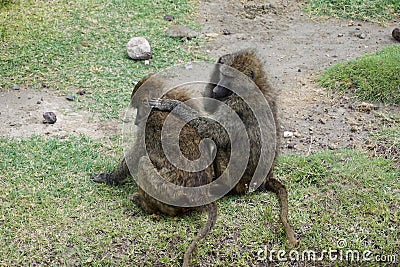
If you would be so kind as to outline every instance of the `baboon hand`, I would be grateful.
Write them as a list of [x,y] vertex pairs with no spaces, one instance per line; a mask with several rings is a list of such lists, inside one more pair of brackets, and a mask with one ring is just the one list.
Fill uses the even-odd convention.
[[148,102],[148,105],[152,108],[162,111],[172,111],[174,108],[180,104],[181,104],[181,101],[170,99],[151,98]]

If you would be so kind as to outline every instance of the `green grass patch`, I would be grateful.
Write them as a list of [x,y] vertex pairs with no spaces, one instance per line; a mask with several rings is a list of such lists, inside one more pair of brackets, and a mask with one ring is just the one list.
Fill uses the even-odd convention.
[[400,9],[400,2],[397,0],[325,0],[307,0],[304,10],[312,16],[329,16],[339,18],[343,18],[358,19],[371,22],[382,23],[387,20],[389,20],[399,15]]
[[[172,65],[203,58],[199,48],[202,41],[198,38],[186,42],[168,37],[163,32],[174,23],[187,25],[195,29],[199,28],[192,19],[195,8],[195,2],[187,0],[170,1],[166,0],[156,1],[125,0],[115,1],[94,0],[74,1],[59,0],[55,1],[34,1],[19,1],[2,6],[0,10],[0,77],[0,89],[8,89],[17,84],[38,88],[44,86],[59,90],[61,94],[74,93],[79,89],[85,89],[90,93],[77,99],[89,110],[103,113],[107,117],[118,117],[118,111],[127,106],[134,83],[147,74],[158,71]],[[136,36],[145,36],[152,46],[153,58],[147,66],[141,61],[134,61],[128,58],[125,47],[130,38]],[[167,14],[175,17],[174,22],[167,22],[163,18]]]
[[356,59],[345,62],[338,63],[328,69],[318,78],[318,82],[324,87],[330,90],[334,90],[354,94],[362,100],[375,101],[396,104],[400,104],[400,64],[400,46],[394,45],[385,48],[373,54],[368,54]]
[[[67,137],[63,139],[34,137],[28,140],[10,140],[0,139],[0,224],[0,266],[34,265],[149,266],[160,265],[179,266],[185,249],[205,220],[205,215],[198,212],[180,218],[171,218],[162,216],[158,222],[131,203],[127,197],[137,189],[133,182],[114,187],[92,183],[89,179],[92,173],[109,170],[116,164],[122,151],[85,137]],[[374,255],[399,255],[398,235],[400,192],[399,171],[391,166],[390,161],[379,158],[370,158],[363,153],[352,151],[329,151],[305,157],[295,156],[281,156],[275,176],[286,183],[289,193],[290,219],[300,240],[298,251],[313,250],[319,253],[330,248],[335,249],[340,238],[347,241],[347,249],[363,251],[368,250]],[[278,201],[272,193],[255,193],[240,197],[225,198],[219,201],[219,218],[211,234],[200,244],[194,255],[193,263],[217,266],[246,266],[264,263],[257,258],[270,249],[290,251],[280,222]],[[364,262],[363,266],[379,266],[372,262]],[[325,265],[333,262],[325,261]]]

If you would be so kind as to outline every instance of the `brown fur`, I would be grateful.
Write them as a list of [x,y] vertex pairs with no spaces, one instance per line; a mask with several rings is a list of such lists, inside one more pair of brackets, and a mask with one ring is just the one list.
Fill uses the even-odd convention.
[[[145,139],[147,153],[152,164],[148,165],[139,165],[138,177],[150,177],[152,168],[156,168],[162,177],[166,180],[177,185],[189,187],[195,187],[207,184],[212,181],[212,167],[210,166],[201,171],[195,172],[187,172],[176,167],[168,161],[163,152],[161,141],[161,132],[163,124],[169,113],[155,110],[152,110],[147,119],[145,131],[146,134]],[[143,209],[149,213],[156,214],[160,213],[172,216],[179,216],[195,208],[180,207],[169,205],[159,201],[148,194],[144,190],[138,186],[138,191],[133,197],[134,201]],[[179,140],[181,152],[187,159],[192,160],[198,159],[200,156],[199,146],[201,139],[194,128],[185,124],[180,133]],[[205,225],[192,242],[185,253],[183,266],[188,266],[190,260],[190,256],[196,245],[200,240],[206,236],[216,222],[217,214],[216,204],[212,203],[202,207],[208,211],[208,220]],[[96,182],[104,182],[108,184],[118,184],[125,180],[130,174],[125,158],[124,157],[112,173],[104,173],[91,177]],[[166,97],[184,101],[190,98],[187,94],[187,90],[183,89],[174,89],[167,94]],[[142,103],[133,103],[132,101],[131,105],[138,108],[137,120],[140,120],[141,107]],[[136,90],[150,77],[146,77],[137,84],[132,94],[131,99],[136,94]],[[162,86],[161,82],[152,80],[151,86],[156,88]],[[175,192],[165,192],[166,195],[172,194]],[[136,153],[132,153],[131,157],[135,157]],[[184,198],[188,196],[175,196]]]
[[[263,70],[263,65],[259,58],[253,50],[243,50],[236,53],[226,55],[221,57],[218,61],[218,63],[229,66],[243,73],[253,80],[267,100],[271,109],[273,115],[276,128],[276,140],[270,140],[275,142],[279,148],[279,121],[277,113],[277,92],[268,82],[267,76]],[[231,94],[218,99],[236,111],[246,127],[250,143],[250,154],[248,164],[244,174],[236,185],[229,194],[242,195],[248,192],[249,185],[258,164],[260,156],[261,136],[259,125],[249,106],[245,102],[245,101],[235,94]],[[214,178],[218,178],[225,170],[228,166],[230,154],[236,151],[230,151],[229,137],[226,132],[222,130],[222,126],[209,119],[200,117],[200,118],[190,121],[189,124],[194,127],[202,138],[209,138],[213,139],[217,147],[217,151],[216,158],[214,162]],[[294,232],[288,221],[288,199],[286,189],[282,183],[273,178],[272,167],[264,182],[259,188],[259,190],[267,190],[276,193],[280,203],[281,208],[280,217],[285,229],[286,235],[290,244],[296,245],[297,241],[294,236]],[[183,105],[179,105],[175,100],[159,100],[153,102],[152,106],[161,110],[170,110],[176,107],[177,115],[182,118],[186,118],[186,113],[193,113],[193,111],[188,109]],[[222,81],[225,69],[221,66],[216,68],[213,75],[212,80],[219,77]],[[278,155],[278,150],[276,148],[273,163],[274,164]],[[213,86],[206,90],[212,90],[217,87]],[[207,91],[205,95],[211,95]]]

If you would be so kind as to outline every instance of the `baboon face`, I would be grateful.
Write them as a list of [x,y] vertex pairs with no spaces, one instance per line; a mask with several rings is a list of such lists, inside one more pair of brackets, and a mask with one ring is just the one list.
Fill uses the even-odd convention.
[[231,95],[233,92],[229,89],[233,84],[235,78],[232,72],[232,70],[225,66],[223,65],[218,66],[219,78],[218,84],[213,88],[213,97],[216,99],[222,99],[227,97]]
[[243,60],[241,56],[231,54],[227,54],[219,58],[218,62],[220,65],[218,66],[219,80],[218,84],[213,88],[213,94],[214,98],[218,99],[222,99],[229,96],[233,93],[230,89],[237,81],[238,72],[233,69],[237,69],[234,67],[240,67],[240,71],[254,81],[254,73],[253,69],[254,67],[250,62]]

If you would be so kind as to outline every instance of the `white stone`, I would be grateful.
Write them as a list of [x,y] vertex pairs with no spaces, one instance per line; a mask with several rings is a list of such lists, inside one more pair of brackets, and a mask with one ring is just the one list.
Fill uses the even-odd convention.
[[288,131],[284,131],[283,136],[285,137],[283,138],[288,138],[293,137],[294,133],[293,135],[293,132]]
[[127,52],[129,57],[136,60],[147,60],[152,58],[151,48],[149,42],[143,37],[132,37],[126,46]]

